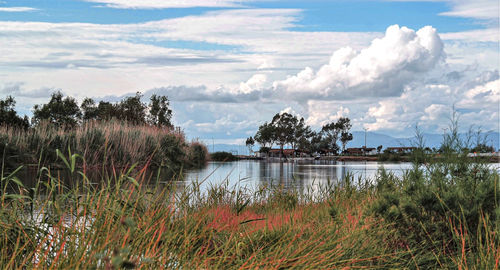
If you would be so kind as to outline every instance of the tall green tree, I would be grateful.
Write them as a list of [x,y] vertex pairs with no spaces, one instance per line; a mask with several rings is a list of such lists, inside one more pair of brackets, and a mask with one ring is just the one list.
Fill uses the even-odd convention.
[[274,132],[274,128],[271,124],[266,122],[260,126],[258,130],[254,136],[254,140],[260,144],[261,146],[265,148],[270,147],[274,144],[274,137],[275,139]]
[[349,118],[345,117],[341,117],[337,122],[338,127],[341,133],[341,138],[340,138],[342,145],[342,152],[345,152],[345,148],[347,143],[353,139],[353,136],[351,132],[350,134],[350,130],[352,127],[352,125]]
[[172,111],[169,107],[169,101],[167,96],[158,96],[155,94],[153,94],[150,99],[149,108],[148,122],[152,125],[159,127],[172,127],[171,119],[172,115]]
[[119,119],[124,120],[132,124],[137,125],[146,124],[146,111],[147,107],[146,104],[141,101],[142,95],[140,92],[137,92],[135,96],[125,98],[119,103],[118,107],[118,111],[120,115]]
[[341,127],[339,123],[334,121],[330,122],[332,123],[325,124],[322,128],[321,132],[324,134],[322,146],[327,147],[324,149],[328,149],[331,150],[335,153],[337,153],[339,149],[339,148],[337,143],[341,134]]
[[97,106],[95,102],[92,98],[85,98],[82,102],[80,107],[82,112],[82,118],[84,121],[95,120],[97,119],[99,115],[99,111]]
[[251,136],[247,138],[245,143],[249,150],[249,153],[252,154],[253,152],[253,147],[255,143],[255,141]]
[[60,91],[52,93],[50,101],[46,104],[38,105],[34,105],[33,118],[34,123],[38,123],[43,120],[46,120],[55,125],[64,127],[69,128],[75,127],[79,122],[82,115],[79,107],[76,101],[73,97],[64,97]]
[[15,106],[16,102],[12,96],[7,96],[4,100],[0,99],[0,126],[14,127],[26,129],[29,128],[29,121],[27,117],[21,118],[15,110]]
[[293,139],[291,143],[293,149],[298,149],[300,148],[307,149],[303,146],[308,143],[310,138],[312,137],[313,133],[310,127],[309,126],[305,124],[305,122],[304,118],[300,118],[300,119],[296,121],[296,126],[295,124],[293,135]]
[[274,116],[270,124],[274,127],[274,133],[275,141],[280,147],[280,156],[282,157],[284,156],[283,151],[285,145],[290,144],[294,141],[294,132],[296,127],[298,123],[298,119],[294,116],[289,113],[279,113]]

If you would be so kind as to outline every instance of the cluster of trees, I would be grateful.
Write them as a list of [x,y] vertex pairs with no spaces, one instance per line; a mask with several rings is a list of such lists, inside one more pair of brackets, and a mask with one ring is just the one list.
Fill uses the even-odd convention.
[[[127,122],[134,125],[151,125],[161,127],[172,127],[171,119],[172,115],[168,98],[165,96],[152,95],[148,104],[141,101],[142,95],[139,91],[135,96],[127,97],[116,103],[101,101],[97,103],[92,98],[85,98],[79,107],[75,98],[69,96],[65,97],[60,91],[52,93],[49,103],[34,106],[31,124],[35,125],[43,121],[47,121],[61,127],[72,128],[86,121],[96,120],[101,121],[115,119]],[[15,101],[13,97],[9,96],[4,100],[0,100],[0,125],[28,128],[30,123],[27,117],[21,118],[14,109],[15,105]]]
[[[253,138],[249,137],[246,142],[250,150],[257,141],[261,147],[260,152],[267,152],[274,145],[278,145],[283,153],[284,147],[288,145],[291,149],[298,150],[298,149],[307,151],[311,153],[315,153],[328,151],[337,154],[340,149],[344,152],[347,143],[353,139],[353,135],[350,132],[352,125],[349,118],[345,117],[339,118],[337,122],[333,121],[323,126],[320,131],[313,131],[310,126],[306,125],[304,119],[285,112],[276,114],[270,122],[267,122],[260,126]],[[338,144],[340,141],[342,148],[340,148]]]
[[4,100],[0,100],[0,126],[9,126],[26,129],[30,126],[29,120],[27,116],[20,117],[15,110],[15,105],[16,103],[13,97],[9,96]]

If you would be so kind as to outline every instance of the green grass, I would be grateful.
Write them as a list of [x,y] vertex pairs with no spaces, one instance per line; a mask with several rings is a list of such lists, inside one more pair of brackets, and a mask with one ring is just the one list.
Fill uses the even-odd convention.
[[[392,268],[427,269],[431,268],[498,269],[500,256],[498,186],[499,179],[497,172],[483,171],[478,175],[478,164],[469,162],[469,166],[459,173],[441,174],[442,170],[456,167],[458,160],[436,164],[427,173],[417,166],[400,178],[380,170],[374,185],[364,181],[355,186],[353,177],[349,176],[341,183],[325,182],[316,190],[309,188],[304,191],[286,190],[279,186],[261,186],[257,190],[229,187],[226,182],[201,192],[199,182],[182,186],[178,182],[150,184],[153,180],[145,178],[147,166],[116,171],[103,179],[89,179],[75,165],[78,155],[58,153],[61,162],[76,185],[71,188],[65,187],[61,174],[44,167],[40,170],[37,187],[27,189],[16,177],[16,172],[2,174],[0,204],[0,269],[67,269],[71,268],[100,269],[140,268],[145,269],[217,269],[296,268],[303,269],[354,268]],[[478,189],[482,182],[486,188],[483,192],[470,192],[470,180]]]

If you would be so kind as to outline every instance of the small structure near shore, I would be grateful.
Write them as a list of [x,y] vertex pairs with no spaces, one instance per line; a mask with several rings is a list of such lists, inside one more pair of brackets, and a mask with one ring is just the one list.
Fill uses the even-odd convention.
[[345,152],[347,154],[352,156],[369,155],[376,155],[377,153],[377,152],[376,148],[372,148],[362,147],[360,148],[347,148]]

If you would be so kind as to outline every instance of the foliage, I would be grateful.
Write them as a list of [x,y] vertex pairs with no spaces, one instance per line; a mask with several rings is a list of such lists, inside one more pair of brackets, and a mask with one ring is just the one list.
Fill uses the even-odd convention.
[[259,126],[258,130],[254,137],[254,140],[259,143],[262,147],[271,147],[274,143],[274,129],[272,125],[267,122],[260,126]]
[[349,118],[341,117],[338,121],[325,124],[319,132],[313,131],[310,126],[306,125],[304,118],[299,118],[289,113],[277,113],[269,124],[267,122],[260,126],[253,139],[263,147],[269,148],[276,144],[279,146],[282,152],[285,145],[290,145],[291,149],[298,150],[296,149],[305,150],[312,154],[325,152],[338,153],[339,149],[337,141],[341,141],[344,151],[346,144],[354,138],[350,132],[351,126]]
[[247,138],[245,143],[249,150],[250,155],[252,152],[253,154],[253,147],[255,143],[254,139],[251,136]]
[[158,96],[155,94],[153,94],[150,99],[149,110],[149,114],[148,119],[150,124],[159,127],[165,126],[166,127],[173,127],[172,122],[171,124],[172,111],[169,107],[170,104],[168,98],[165,96]]
[[[462,260],[477,261],[485,259],[475,256],[486,256],[482,249],[488,238],[492,237],[491,230],[498,231],[500,224],[500,200],[499,178],[498,174],[480,160],[473,160],[467,157],[466,143],[457,136],[458,125],[452,120],[449,134],[445,134],[443,141],[444,151],[441,159],[428,159],[423,151],[424,147],[418,147],[413,154],[414,168],[405,173],[401,180],[393,176],[389,176],[382,170],[377,180],[378,197],[372,208],[374,213],[388,222],[392,223],[397,232],[394,240],[397,245],[407,246],[416,252],[428,254],[419,259],[421,264],[427,268],[442,268],[450,262],[446,254],[453,254],[462,252]],[[492,244],[499,246],[498,238]]]
[[141,101],[142,95],[140,92],[137,92],[135,96],[125,97],[117,106],[118,113],[122,116],[118,119],[122,119],[134,125],[144,125],[146,122],[146,108],[147,108],[146,104]]
[[199,142],[196,141],[191,143],[189,147],[187,156],[187,160],[191,165],[191,167],[200,168],[205,166],[207,162],[208,158],[208,151],[207,147],[203,144]]
[[4,100],[0,99],[0,126],[3,126],[26,129],[29,128],[29,121],[27,117],[21,118],[15,110],[15,106],[16,102],[12,96],[7,96]]
[[79,107],[75,99],[69,96],[64,98],[62,93],[59,91],[52,94],[50,100],[47,104],[37,105],[34,106],[33,115],[33,122],[37,124],[44,120],[49,122],[59,127],[72,128],[78,125],[82,115]]
[[350,119],[345,117],[340,117],[338,121],[337,120],[337,125],[340,131],[341,135],[340,140],[342,144],[342,152],[345,152],[345,148],[347,143],[353,139],[353,137],[351,133],[349,132],[352,127],[352,124],[350,123]]
[[470,150],[470,152],[475,153],[490,153],[495,152],[495,150],[493,146],[490,146],[483,143],[479,143],[479,144],[475,146],[475,147]]
[[273,127],[273,135],[275,139],[274,141],[280,146],[281,154],[279,155],[283,156],[283,149],[286,144],[293,144],[295,138],[294,136],[294,132],[298,122],[298,119],[292,115],[288,113],[284,112],[285,113],[279,113],[274,116],[271,122],[271,126]]
[[68,128],[74,128],[82,122],[95,121],[108,121],[114,119],[127,122],[133,125],[150,125],[160,127],[174,128],[171,122],[172,112],[167,96],[159,96],[154,94],[151,96],[149,106],[142,102],[142,95],[139,91],[133,96],[129,96],[116,103],[101,101],[97,103],[91,98],[85,98],[79,107],[74,98],[70,97],[63,97],[62,92],[56,92],[51,95],[51,100],[46,104],[34,106],[34,113],[33,122],[37,124],[43,121],[47,121],[54,124]]
[[215,152],[210,154],[210,159],[213,161],[221,161],[226,162],[239,160],[239,158],[238,157],[233,155],[232,153],[223,151],[218,151],[220,152]]

